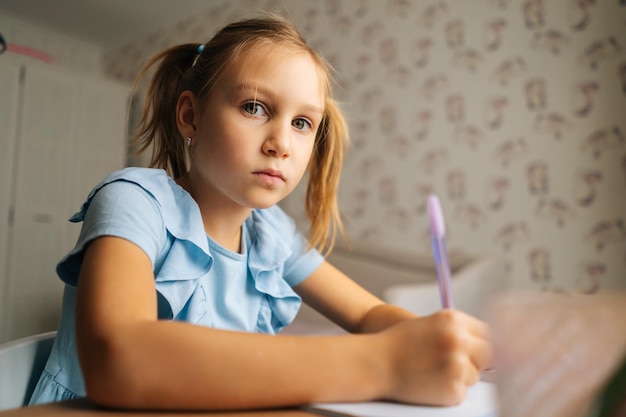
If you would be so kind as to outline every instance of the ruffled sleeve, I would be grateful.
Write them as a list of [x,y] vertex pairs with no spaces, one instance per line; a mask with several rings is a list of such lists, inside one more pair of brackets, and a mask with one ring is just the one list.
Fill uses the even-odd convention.
[[[213,259],[209,249],[199,209],[195,201],[162,170],[143,168],[126,168],[110,175],[94,188],[79,211],[69,219],[73,222],[84,222],[77,245],[57,266],[57,271],[62,280],[75,286],[86,246],[90,241],[100,236],[115,236],[124,238],[138,245],[149,257],[153,264],[157,289],[168,302],[174,316],[183,308],[185,301],[190,298],[196,289],[198,279],[211,269]],[[114,183],[116,187],[106,187]]]

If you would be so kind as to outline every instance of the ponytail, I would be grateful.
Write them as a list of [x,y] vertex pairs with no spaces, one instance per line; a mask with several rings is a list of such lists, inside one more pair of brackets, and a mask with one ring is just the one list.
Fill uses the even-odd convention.
[[348,131],[346,123],[335,101],[330,97],[325,104],[325,113],[318,131],[315,146],[309,167],[309,181],[306,194],[305,208],[311,227],[309,238],[310,245],[327,254],[331,252],[338,233],[347,241],[346,235],[338,208],[337,193],[345,148],[348,141]]
[[187,156],[183,139],[180,134],[177,127],[175,110],[179,96],[187,87],[187,78],[197,56],[198,44],[184,44],[170,48],[153,57],[141,70],[135,82],[135,90],[141,80],[156,63],[160,62],[151,80],[147,90],[144,108],[138,131],[132,139],[138,143],[138,153],[143,152],[152,145],[152,154],[149,167],[163,168],[175,179],[187,173]]

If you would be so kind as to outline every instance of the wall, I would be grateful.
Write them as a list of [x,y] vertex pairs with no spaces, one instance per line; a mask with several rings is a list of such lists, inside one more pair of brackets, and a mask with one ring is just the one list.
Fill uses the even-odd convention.
[[[626,98],[626,11],[625,1],[539,0],[330,0],[317,2],[240,0],[216,3],[204,13],[104,56],[107,73],[123,80],[133,80],[141,64],[154,53],[175,43],[206,41],[216,29],[234,19],[286,6],[313,46],[320,49],[338,70],[341,84],[337,92],[351,127],[352,141],[341,184],[340,202],[352,240],[401,251],[425,254],[430,252],[425,205],[429,193],[439,194],[447,218],[450,248],[470,254],[499,253],[507,258],[510,283],[517,287],[534,287],[554,291],[568,290],[592,293],[600,289],[626,288],[626,197],[626,146],[624,142]],[[301,190],[282,204],[301,221]]]
[[99,49],[78,39],[70,38],[3,14],[0,18],[0,30],[10,46],[20,46],[44,55],[45,61],[9,51],[0,56],[0,120],[0,171],[3,175],[0,190],[0,296],[0,343],[26,336],[55,329],[59,320],[63,286],[55,272],[55,265],[76,241],[80,228],[66,220],[79,208],[90,189],[107,173],[124,166],[126,150],[126,112],[129,87],[102,79],[102,54]]
[[[73,69],[85,74],[96,75],[103,75],[102,57],[103,53],[99,48],[89,43],[37,26],[17,17],[2,12],[0,16],[0,31],[8,44],[29,48],[50,58],[53,64]],[[4,52],[9,55],[13,52]]]

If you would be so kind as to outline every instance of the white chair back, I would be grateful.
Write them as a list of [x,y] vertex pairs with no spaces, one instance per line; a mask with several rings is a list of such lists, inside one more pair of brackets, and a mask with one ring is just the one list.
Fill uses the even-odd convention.
[[0,345],[0,410],[20,407],[27,404],[48,358],[56,335],[56,330],[15,340]]

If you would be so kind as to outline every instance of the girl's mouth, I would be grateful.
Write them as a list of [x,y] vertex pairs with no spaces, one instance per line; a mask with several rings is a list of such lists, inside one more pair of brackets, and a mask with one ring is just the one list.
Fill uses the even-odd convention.
[[285,181],[283,176],[280,171],[270,170],[266,170],[262,171],[259,171],[252,173],[264,183],[268,185],[277,185]]

